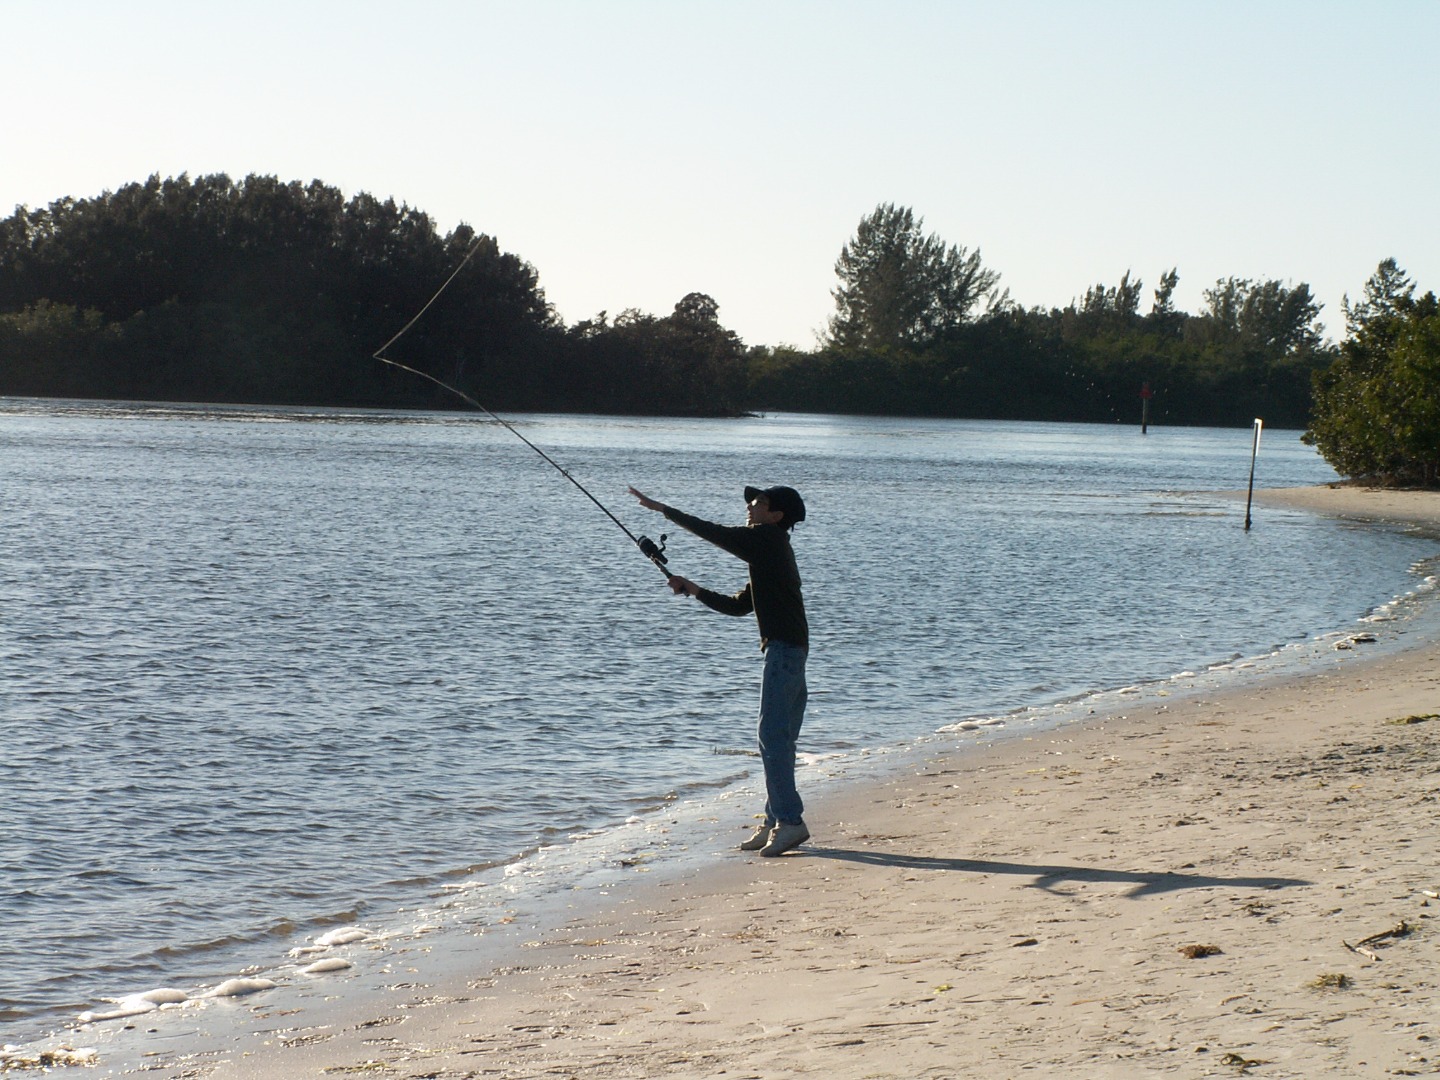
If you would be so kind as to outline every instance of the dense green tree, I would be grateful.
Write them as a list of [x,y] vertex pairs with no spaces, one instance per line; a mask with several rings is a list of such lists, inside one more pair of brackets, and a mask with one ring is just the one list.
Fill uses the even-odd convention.
[[1132,282],[1128,269],[1117,286],[1108,288],[1102,284],[1094,286],[1087,290],[1081,310],[1085,314],[1101,319],[1109,319],[1126,325],[1136,320],[1143,282],[1138,279]]
[[1368,281],[1361,301],[1346,305],[1348,334],[1334,363],[1316,375],[1313,419],[1304,436],[1343,475],[1397,484],[1440,485],[1440,305],[1433,291],[1415,299],[1413,283],[1387,258]]
[[1178,268],[1173,268],[1161,275],[1160,284],[1154,291],[1154,298],[1150,315],[1154,317],[1160,317],[1173,316],[1176,312],[1173,302],[1173,293],[1179,282]]
[[1186,317],[1174,307],[1173,294],[1179,282],[1178,268],[1173,268],[1161,275],[1159,286],[1154,290],[1151,310],[1146,317],[1148,327],[1152,332],[1169,337],[1177,336],[1181,331]]
[[1368,328],[1372,333],[1381,330],[1388,316],[1401,315],[1413,306],[1415,284],[1399,266],[1393,257],[1381,261],[1375,272],[1367,281],[1360,300],[1352,304],[1347,294],[1342,303],[1348,333],[1355,335]]
[[0,372],[4,373],[3,393],[37,396],[48,395],[82,396],[114,392],[105,360],[114,336],[99,312],[41,300],[14,313],[0,314]]
[[842,348],[921,347],[966,322],[982,299],[994,298],[1000,275],[982,265],[980,253],[952,245],[922,231],[923,221],[909,209],[883,203],[861,221],[854,236],[843,248],[834,268],[840,282],[832,293],[837,309],[829,324],[828,344]]
[[1257,282],[1232,277],[1218,281],[1215,287],[1203,292],[1208,306],[1201,324],[1213,339],[1227,339],[1257,349],[1265,355],[1302,353],[1318,348],[1323,330],[1318,321],[1320,310],[1305,282],[1290,288],[1278,281]]
[[814,354],[751,352],[751,402],[762,408],[820,409],[953,416],[1139,422],[1142,387],[1153,387],[1152,423],[1246,425],[1259,415],[1275,426],[1303,427],[1309,417],[1311,372],[1328,363],[1332,352],[1320,339],[1319,310],[1307,287],[1227,278],[1207,292],[1207,308],[1196,316],[1176,310],[1172,297],[1180,276],[1173,267],[1162,274],[1149,314],[1139,313],[1144,283],[1127,270],[1117,285],[1096,284],[1064,309],[1021,309],[1006,299],[922,342],[842,347],[832,342]]
[[680,299],[669,316],[659,317],[633,309],[621,312],[611,323],[604,312],[571,328],[568,334],[571,352],[565,380],[571,388],[569,399],[585,410],[621,413],[666,413],[678,415],[734,415],[744,410],[747,375],[745,349],[739,337],[721,325],[717,301],[704,293],[693,292]]

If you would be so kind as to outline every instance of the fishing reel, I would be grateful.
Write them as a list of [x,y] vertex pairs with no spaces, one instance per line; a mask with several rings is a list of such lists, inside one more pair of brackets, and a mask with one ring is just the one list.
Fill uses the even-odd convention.
[[641,552],[669,577],[670,573],[666,566],[668,560],[664,553],[666,544],[668,538],[666,534],[661,534],[659,545],[642,534],[636,542]]

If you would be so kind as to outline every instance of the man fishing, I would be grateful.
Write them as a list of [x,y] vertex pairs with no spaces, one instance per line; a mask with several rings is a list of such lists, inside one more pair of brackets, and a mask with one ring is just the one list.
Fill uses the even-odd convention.
[[750,580],[736,595],[718,594],[676,574],[667,579],[672,590],[697,599],[718,612],[741,617],[754,611],[765,656],[759,715],[759,748],[764,768],[767,796],[763,823],[739,848],[768,857],[779,855],[807,841],[810,835],[803,819],[803,804],[795,783],[796,745],[808,696],[805,673],[808,650],[808,628],[799,575],[790,540],[791,527],[806,517],[801,496],[791,487],[780,486],[763,489],[745,487],[746,527],[721,526],[654,501],[632,487],[628,490],[645,508],[663,513],[667,519],[748,563]]

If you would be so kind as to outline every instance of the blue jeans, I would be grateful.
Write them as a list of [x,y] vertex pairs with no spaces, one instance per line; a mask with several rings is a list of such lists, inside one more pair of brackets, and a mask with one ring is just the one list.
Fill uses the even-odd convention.
[[796,746],[808,697],[805,673],[807,650],[782,641],[770,640],[766,648],[759,715],[759,747],[765,773],[767,797],[765,816],[767,824],[796,824],[802,822],[803,804],[795,785]]

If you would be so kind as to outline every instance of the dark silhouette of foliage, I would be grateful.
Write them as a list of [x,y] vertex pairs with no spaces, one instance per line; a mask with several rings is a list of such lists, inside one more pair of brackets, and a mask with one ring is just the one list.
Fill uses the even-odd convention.
[[[433,404],[435,395],[420,381],[402,387],[368,356],[410,317],[477,238],[466,226],[441,239],[424,213],[361,193],[348,201],[334,188],[251,175],[238,183],[222,176],[181,177],[162,180],[158,176],[88,200],[63,199],[37,211],[21,207],[0,225],[0,312],[8,313],[9,346],[0,352],[0,384],[5,392],[94,394],[140,398],[344,404]],[[533,269],[483,236],[480,250],[454,288],[456,302],[406,342],[412,362],[456,374],[460,354],[503,364],[555,329]],[[57,312],[73,309],[75,324],[106,331],[90,348],[54,352],[42,363],[32,343],[40,311],[53,338]]]
[[1207,309],[1194,317],[1174,309],[1178,269],[1164,271],[1149,314],[1139,311],[1145,285],[1127,270],[1118,285],[1092,284],[1079,302],[1058,310],[1020,310],[999,287],[999,275],[983,267],[978,254],[925,234],[912,210],[884,203],[863,220],[837,263],[836,313],[817,353],[751,350],[751,401],[759,408],[812,408],[925,415],[1139,422],[1142,386],[1154,387],[1151,418],[1156,423],[1248,425],[1256,415],[1277,426],[1303,426],[1308,417],[1311,373],[1330,361],[1309,286],[1229,278],[1206,292]]
[[1169,301],[1179,275],[1172,269],[1164,275],[1150,314],[1138,313],[1143,283],[1126,273],[1118,286],[1092,285],[1081,302],[1049,311],[998,305],[976,319],[957,324],[920,347],[846,348],[829,345],[809,354],[788,350],[751,350],[751,402],[754,407],[985,418],[1139,423],[1143,385],[1153,387],[1151,423],[1247,426],[1257,415],[1276,427],[1304,427],[1309,415],[1311,373],[1328,363],[1333,353],[1321,344],[1308,287],[1236,281],[1217,283],[1222,305],[1234,300],[1236,313],[1227,323],[1211,311],[1193,316],[1175,310]]
[[[135,183],[87,200],[65,199],[0,220],[0,394],[454,409],[458,401],[434,384],[376,362],[371,355],[418,311],[473,249],[473,254],[439,301],[386,353],[499,409],[726,416],[753,409],[1139,423],[1141,386],[1153,386],[1152,423],[1298,426],[1309,421],[1312,374],[1332,361],[1308,286],[1227,277],[1205,292],[1206,308],[1194,316],[1174,308],[1178,269],[1162,272],[1149,312],[1141,312],[1144,283],[1127,270],[1117,285],[1094,284],[1066,308],[1025,310],[1014,304],[976,253],[926,234],[913,211],[885,203],[864,219],[837,264],[836,312],[825,341],[812,351],[747,347],[721,323],[714,298],[691,291],[664,317],[630,309],[564,326],[546,301],[535,268],[465,224],[442,237],[426,214],[393,201],[265,176],[184,176]],[[1377,365],[1382,329],[1410,299],[1402,274],[1393,275],[1347,313],[1365,334],[1341,359],[1356,371]],[[1425,378],[1426,327],[1388,338],[1406,365],[1391,390]],[[1315,384],[1338,402],[1343,368]],[[1313,431],[1323,449],[1330,437],[1322,417]]]
[[431,383],[374,361],[371,354],[406,324],[472,249],[469,260],[437,304],[386,353],[497,408],[724,414],[743,409],[744,348],[719,322],[715,300],[692,292],[664,319],[629,311],[610,324],[603,314],[566,331],[546,302],[534,268],[464,224],[442,238],[423,212],[363,193],[348,199],[331,187],[253,175],[235,183],[228,176],[181,177],[131,184],[89,200],[61,199],[42,209],[20,208],[0,225],[0,393],[364,406],[457,408],[456,399]]

